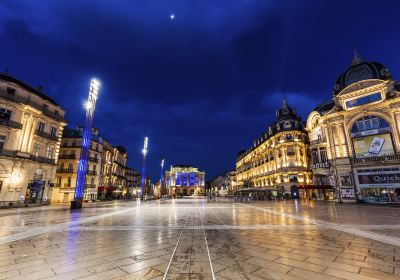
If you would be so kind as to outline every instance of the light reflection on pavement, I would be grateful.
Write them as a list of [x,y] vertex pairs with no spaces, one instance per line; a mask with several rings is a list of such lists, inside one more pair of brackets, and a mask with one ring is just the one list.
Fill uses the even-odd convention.
[[66,205],[0,210],[0,279],[199,279],[400,279],[400,208],[311,202],[305,201],[285,201],[238,203],[229,200],[209,202],[202,198],[145,202],[114,202],[90,204],[80,211],[70,211]]

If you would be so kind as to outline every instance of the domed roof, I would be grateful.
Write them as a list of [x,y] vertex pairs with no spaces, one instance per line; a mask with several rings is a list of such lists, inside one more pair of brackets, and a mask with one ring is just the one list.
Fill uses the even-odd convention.
[[279,123],[280,122],[286,120],[295,120],[297,117],[295,110],[288,106],[286,99],[284,99],[282,103],[282,105],[280,109],[276,111],[277,122]]
[[388,69],[382,64],[377,62],[372,62],[366,61],[359,56],[355,50],[351,65],[338,77],[334,86],[333,93],[335,96],[339,93],[345,88],[350,85],[360,81],[371,79],[388,80],[392,78],[392,76]]

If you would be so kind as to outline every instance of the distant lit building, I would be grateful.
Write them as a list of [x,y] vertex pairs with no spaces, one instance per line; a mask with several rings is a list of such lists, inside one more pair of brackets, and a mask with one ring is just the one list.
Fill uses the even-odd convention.
[[126,193],[125,195],[130,197],[138,195],[140,190],[140,181],[141,179],[139,171],[136,170],[131,168],[127,167],[125,172],[126,182]]
[[225,172],[217,176],[210,180],[210,186],[211,190],[213,193],[217,193],[221,195],[230,195],[235,193],[236,191],[236,171],[234,170],[232,171]]
[[171,169],[165,172],[165,177],[166,185],[169,190],[171,194],[187,196],[192,195],[205,195],[205,172],[198,171],[198,168],[188,165],[177,165],[175,166],[171,166]]
[[66,124],[64,117],[64,110],[52,99],[43,93],[41,88],[36,89],[21,81],[6,74],[0,74],[0,204],[14,204],[19,201],[27,203],[40,203],[50,198],[53,187],[56,171],[56,166],[61,140],[61,135]]
[[311,173],[309,168],[308,147],[308,134],[304,127],[301,119],[296,113],[294,109],[287,104],[285,99],[280,109],[276,111],[276,121],[272,125],[268,127],[267,131],[262,133],[261,137],[255,140],[253,146],[245,151],[240,152],[236,162],[236,173],[237,187],[240,193],[245,195],[250,194],[257,199],[272,199],[278,196],[284,195],[288,197],[298,198],[303,195],[305,186],[309,184],[311,179]]
[[311,165],[314,175],[314,185],[330,185],[335,191],[335,196],[342,201],[352,202],[358,199],[366,202],[385,203],[400,203],[400,128],[400,85],[392,77],[388,69],[380,63],[366,61],[355,54],[351,64],[338,78],[334,86],[332,101],[319,105],[309,116],[307,122],[307,128],[309,132],[311,155]]

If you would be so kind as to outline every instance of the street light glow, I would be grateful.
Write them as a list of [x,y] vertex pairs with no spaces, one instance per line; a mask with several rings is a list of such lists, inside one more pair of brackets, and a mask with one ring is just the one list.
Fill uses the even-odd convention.
[[148,137],[145,137],[144,140],[144,145],[142,151],[143,154],[146,155],[148,150]]

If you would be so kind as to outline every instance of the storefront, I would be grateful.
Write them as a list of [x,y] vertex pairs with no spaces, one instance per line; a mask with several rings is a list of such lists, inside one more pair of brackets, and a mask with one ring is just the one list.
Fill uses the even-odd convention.
[[400,204],[400,167],[381,167],[383,168],[361,169],[357,169],[357,184],[360,192],[361,198],[364,202],[371,203],[391,203]]
[[41,203],[43,199],[44,192],[45,186],[45,181],[38,180],[34,180],[29,182],[28,185],[25,198],[25,203]]
[[303,185],[299,186],[300,193],[300,197],[304,199],[315,200],[334,200],[334,193],[333,186],[329,185]]
[[253,187],[251,188],[247,188],[239,189],[237,193],[241,196],[247,196],[254,200],[274,200],[278,198],[282,198],[285,190],[271,187],[267,188],[261,188]]

